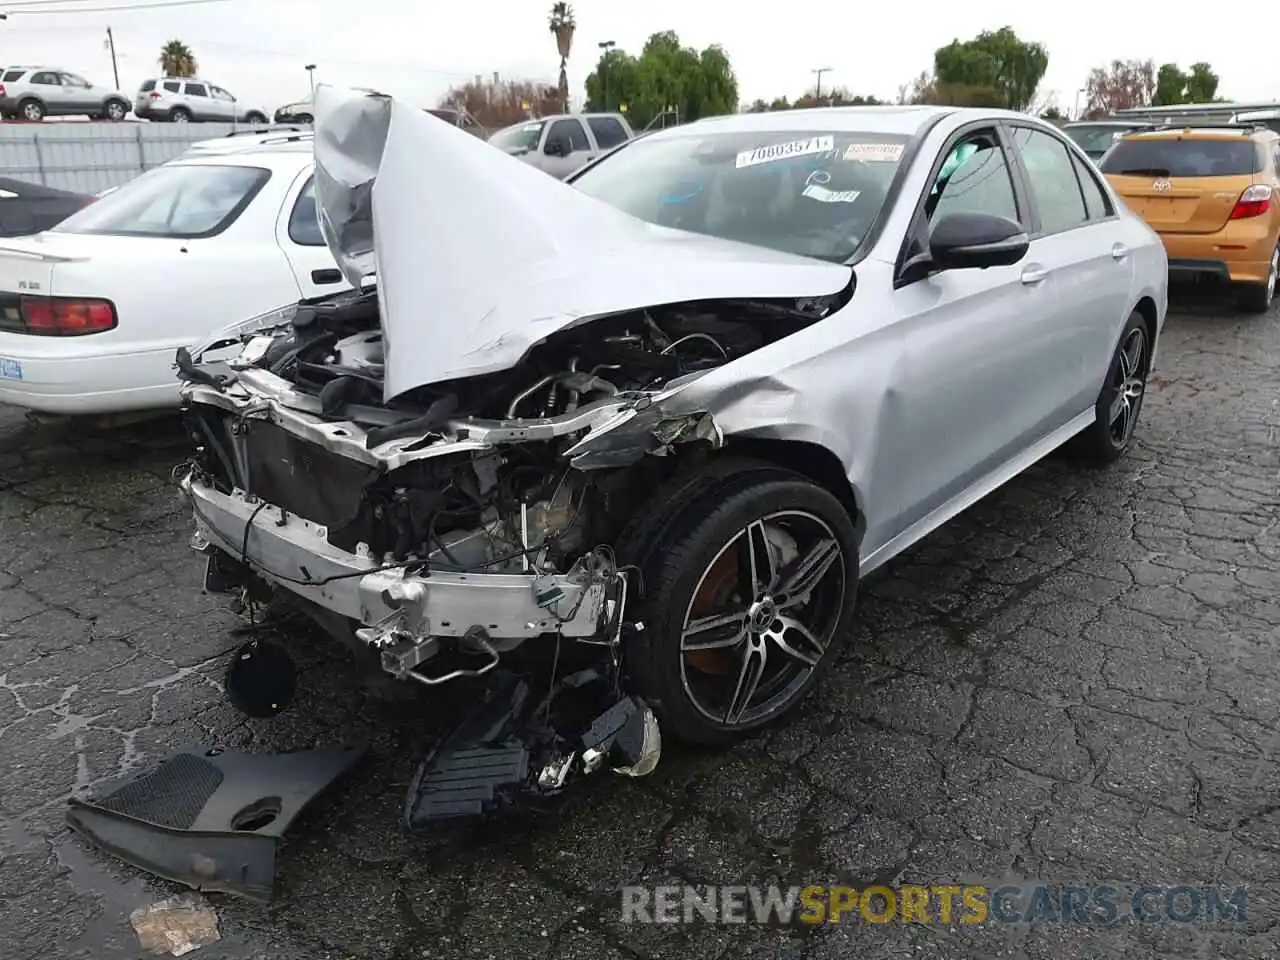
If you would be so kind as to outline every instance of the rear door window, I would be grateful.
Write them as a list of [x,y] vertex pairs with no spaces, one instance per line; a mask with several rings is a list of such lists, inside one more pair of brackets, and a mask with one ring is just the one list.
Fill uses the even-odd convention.
[[57,85],[61,85],[57,74],[50,71],[40,71],[32,75],[30,82],[34,84]]
[[1084,224],[1088,219],[1085,202],[1071,157],[1066,145],[1048,133],[1019,126],[1014,132],[1014,139],[1026,170],[1028,181],[1040,220],[1040,232],[1050,234]]
[[167,81],[162,84],[165,91],[176,94],[180,92],[181,88],[181,83],[176,81]]
[[1228,177],[1249,176],[1263,171],[1262,158],[1253,141],[1242,137],[1238,140],[1184,138],[1151,139],[1139,137],[1118,142],[1101,163],[1101,170],[1106,174],[1173,178],[1184,177]]
[[270,177],[270,171],[262,168],[238,165],[191,164],[158,167],[136,178],[74,214],[56,227],[57,231],[66,233],[192,239],[214,236],[228,228],[239,216]]
[[621,123],[614,117],[592,117],[588,119],[588,124],[595,137],[597,143],[601,149],[609,149],[627,140],[627,134]]
[[208,97],[208,91],[204,84],[194,83],[186,83],[185,88],[185,94],[189,96]]

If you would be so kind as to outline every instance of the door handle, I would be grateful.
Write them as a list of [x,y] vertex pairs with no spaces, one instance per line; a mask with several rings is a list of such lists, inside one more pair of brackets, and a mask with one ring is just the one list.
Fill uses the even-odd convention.
[[316,269],[311,272],[311,281],[321,285],[338,283],[342,282],[343,277],[340,271],[334,268],[328,268],[326,269]]
[[1122,243],[1116,242],[1111,249],[1111,255],[1114,260],[1118,261],[1122,261],[1129,255],[1129,248]]
[[1020,277],[1021,282],[1026,285],[1033,285],[1041,282],[1049,276],[1049,270],[1039,265],[1030,265],[1024,269]]

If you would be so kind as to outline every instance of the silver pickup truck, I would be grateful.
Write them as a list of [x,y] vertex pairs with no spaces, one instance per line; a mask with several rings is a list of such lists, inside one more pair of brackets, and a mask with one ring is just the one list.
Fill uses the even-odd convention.
[[619,113],[583,113],[529,120],[500,130],[489,137],[489,143],[558,178],[562,179],[602,154],[635,136],[625,117]]

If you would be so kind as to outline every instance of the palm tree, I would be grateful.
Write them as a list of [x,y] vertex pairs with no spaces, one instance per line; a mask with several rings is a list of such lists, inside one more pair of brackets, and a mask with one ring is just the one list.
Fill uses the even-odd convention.
[[191,49],[182,41],[176,39],[168,42],[162,47],[158,63],[165,76],[182,77],[191,77],[196,76],[198,69],[198,62]]
[[559,84],[559,93],[563,112],[568,112],[569,92],[566,67],[571,50],[573,37],[576,29],[576,23],[572,8],[567,2],[557,2],[552,5],[549,18],[549,30],[555,36],[560,59]]

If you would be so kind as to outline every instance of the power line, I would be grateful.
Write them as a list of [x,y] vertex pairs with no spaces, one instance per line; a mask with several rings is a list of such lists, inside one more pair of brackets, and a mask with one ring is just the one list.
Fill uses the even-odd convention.
[[[231,0],[158,0],[158,2],[110,5],[106,6],[52,9],[45,7],[38,9],[12,9],[11,5],[3,7],[10,17],[17,16],[50,15],[63,16],[84,13],[125,12],[229,2]],[[54,2],[54,0],[41,0],[42,3]]]

